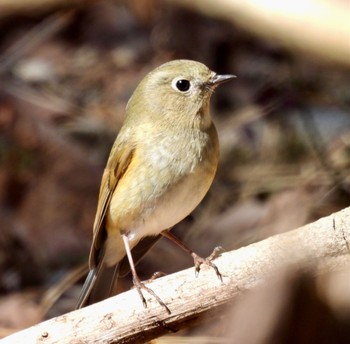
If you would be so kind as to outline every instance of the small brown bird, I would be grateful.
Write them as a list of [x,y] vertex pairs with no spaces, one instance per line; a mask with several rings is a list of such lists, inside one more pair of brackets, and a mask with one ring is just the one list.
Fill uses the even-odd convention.
[[169,311],[159,297],[138,278],[134,265],[162,235],[174,241],[193,256],[197,273],[203,263],[212,266],[221,277],[215,265],[208,259],[201,258],[183,244],[168,231],[188,215],[201,201],[210,187],[216,172],[219,156],[219,144],[216,130],[209,113],[209,100],[216,86],[235,77],[234,75],[218,75],[199,62],[188,60],[175,60],[164,64],[149,73],[139,84],[127,105],[124,123],[112,148],[102,179],[96,215],[93,228],[93,240],[90,253],[89,264],[90,270],[79,299],[78,308],[98,301],[110,296],[117,276],[122,276],[131,270],[134,284],[145,306],[146,302],[141,289],[148,291]]

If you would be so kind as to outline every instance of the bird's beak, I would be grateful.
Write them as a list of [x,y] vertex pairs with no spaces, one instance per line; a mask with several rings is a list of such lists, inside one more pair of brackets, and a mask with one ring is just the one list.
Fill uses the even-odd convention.
[[236,75],[227,74],[223,75],[216,74],[211,78],[210,82],[212,85],[216,85],[215,86],[228,81],[232,79],[236,78]]

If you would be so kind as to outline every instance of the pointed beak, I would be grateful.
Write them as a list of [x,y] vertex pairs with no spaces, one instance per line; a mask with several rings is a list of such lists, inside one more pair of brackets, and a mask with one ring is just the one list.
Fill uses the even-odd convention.
[[232,79],[236,78],[236,75],[226,74],[223,75],[215,74],[212,78],[210,82],[212,85],[216,85],[215,86],[228,81]]

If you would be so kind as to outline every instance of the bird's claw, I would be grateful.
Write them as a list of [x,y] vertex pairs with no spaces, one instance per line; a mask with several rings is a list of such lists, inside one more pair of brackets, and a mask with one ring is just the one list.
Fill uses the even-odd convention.
[[154,297],[159,304],[163,307],[164,307],[168,314],[171,314],[171,312],[169,308],[166,305],[160,298],[151,288],[147,287],[144,283],[137,279],[133,279],[133,281],[134,285],[137,290],[143,304],[144,308],[147,308],[147,302],[142,292],[142,289],[146,290],[150,295]]
[[211,255],[209,257],[205,258],[200,257],[200,256],[193,252],[192,256],[194,260],[195,270],[195,276],[198,277],[201,267],[202,263],[214,269],[215,272],[218,278],[223,282],[223,279],[221,274],[219,270],[216,265],[212,262],[212,260],[220,256],[223,251],[223,247],[216,247],[213,251]]

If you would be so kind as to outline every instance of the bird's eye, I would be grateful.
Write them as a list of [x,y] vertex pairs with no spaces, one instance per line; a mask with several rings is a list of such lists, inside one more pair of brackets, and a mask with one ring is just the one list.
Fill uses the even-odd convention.
[[173,87],[177,90],[181,92],[185,92],[189,90],[191,85],[189,80],[184,79],[180,79],[178,80],[174,80]]

